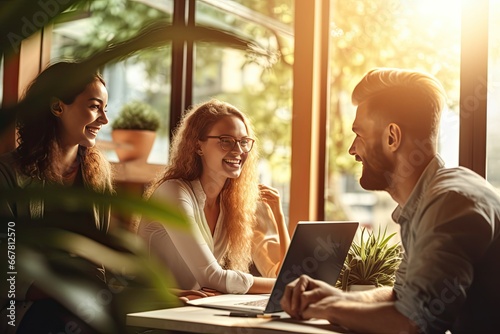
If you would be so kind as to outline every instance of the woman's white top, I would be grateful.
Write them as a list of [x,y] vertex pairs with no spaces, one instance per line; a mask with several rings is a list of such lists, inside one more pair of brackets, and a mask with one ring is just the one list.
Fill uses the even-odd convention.
[[[165,201],[177,207],[187,215],[188,221],[188,229],[182,230],[150,220],[144,216],[139,226],[138,234],[146,241],[150,254],[158,259],[176,279],[177,287],[181,289],[199,289],[203,287],[212,288],[224,293],[246,293],[253,284],[253,278],[251,274],[235,270],[227,270],[222,268],[218,261],[222,259],[228,246],[228,241],[223,221],[224,213],[221,209],[213,236],[206,220],[204,212],[206,197],[199,180],[188,181],[177,179],[166,181],[157,188],[151,197],[158,201]],[[260,205],[256,213],[259,217],[253,245],[253,259],[256,267],[263,276],[274,276],[279,260],[279,241],[275,223],[268,205]],[[268,221],[267,225],[263,220]]]

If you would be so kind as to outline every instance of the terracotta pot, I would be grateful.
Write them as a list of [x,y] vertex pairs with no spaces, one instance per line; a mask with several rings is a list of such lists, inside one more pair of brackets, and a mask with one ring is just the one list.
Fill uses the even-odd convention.
[[130,130],[118,129],[112,131],[112,138],[116,145],[115,150],[120,161],[121,162],[136,160],[138,160],[146,162],[148,158],[155,140],[156,132],[145,130]]

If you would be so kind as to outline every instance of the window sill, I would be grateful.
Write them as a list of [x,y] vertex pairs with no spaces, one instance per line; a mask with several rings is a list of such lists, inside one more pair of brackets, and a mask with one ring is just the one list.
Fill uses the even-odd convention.
[[111,162],[113,169],[114,175],[114,179],[116,183],[135,183],[146,184],[152,181],[157,175],[163,171],[165,165],[157,164],[150,164],[146,162],[142,161],[131,161],[127,162]]

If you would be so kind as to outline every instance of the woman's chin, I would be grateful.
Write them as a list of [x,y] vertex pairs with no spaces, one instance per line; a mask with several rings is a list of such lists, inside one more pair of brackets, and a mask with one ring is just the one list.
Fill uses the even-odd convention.
[[235,171],[228,173],[228,178],[234,179],[240,177],[241,173],[241,170],[237,171]]
[[84,147],[89,148],[94,147],[96,145],[96,141],[95,138],[93,139],[87,139],[80,142],[79,145]]

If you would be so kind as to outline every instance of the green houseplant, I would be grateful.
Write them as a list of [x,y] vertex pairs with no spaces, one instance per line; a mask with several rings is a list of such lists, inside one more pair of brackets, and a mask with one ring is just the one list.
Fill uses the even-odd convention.
[[395,273],[398,268],[401,261],[401,246],[399,242],[391,244],[389,242],[396,233],[387,235],[387,230],[375,232],[363,228],[360,236],[359,241],[353,241],[347,256],[336,286],[345,291],[352,290],[351,286],[365,285],[374,287],[387,286],[393,286],[395,279]]
[[146,161],[152,148],[156,136],[156,132],[160,126],[161,120],[158,112],[149,104],[139,101],[133,101],[124,105],[117,117],[112,123],[112,138],[116,145],[115,149],[119,159],[122,162],[134,160]]

